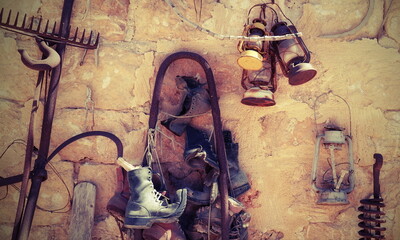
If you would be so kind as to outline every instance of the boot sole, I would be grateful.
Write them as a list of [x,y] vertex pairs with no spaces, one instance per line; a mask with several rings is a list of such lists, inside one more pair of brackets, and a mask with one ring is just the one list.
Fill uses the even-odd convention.
[[125,219],[124,223],[124,227],[126,228],[133,229],[147,229],[151,227],[154,223],[171,223],[177,221],[179,217],[177,215],[176,217],[160,218],[133,218]]
[[177,221],[184,211],[186,207],[187,201],[187,191],[188,190],[184,189],[181,193],[181,203],[174,213],[171,215],[164,217],[125,217],[124,222],[124,226],[125,228],[136,229],[147,229],[151,227],[153,223],[171,223]]

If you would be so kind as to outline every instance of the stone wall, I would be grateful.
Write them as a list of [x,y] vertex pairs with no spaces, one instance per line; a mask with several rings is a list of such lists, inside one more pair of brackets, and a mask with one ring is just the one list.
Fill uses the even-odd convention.
[[[239,155],[240,167],[247,173],[252,186],[251,190],[239,198],[252,216],[250,227],[250,239],[309,239],[358,239],[358,201],[372,194],[372,167],[374,153],[382,153],[384,160],[381,176],[381,190],[385,203],[387,239],[400,239],[400,102],[400,84],[397,70],[400,66],[400,2],[396,0],[346,0],[334,1],[312,0],[277,0],[283,11],[295,24],[311,52],[313,66],[318,70],[317,76],[309,83],[292,87],[278,69],[278,89],[275,94],[276,105],[272,107],[250,107],[240,103],[244,91],[240,85],[241,69],[236,62],[239,55],[236,40],[219,40],[184,23],[164,1],[150,0],[83,0],[74,2],[71,26],[95,30],[101,33],[99,49],[85,53],[82,49],[68,46],[64,57],[50,147],[53,149],[70,137],[88,130],[109,131],[120,138],[124,146],[124,155],[132,164],[140,164],[144,153],[152,91],[158,66],[169,54],[179,51],[191,51],[202,55],[209,63],[215,76],[224,129],[232,131],[234,140],[240,144]],[[43,183],[32,227],[30,239],[67,239],[70,215],[68,211],[69,197],[75,184],[81,181],[90,181],[96,184],[97,190],[93,239],[120,239],[119,227],[106,209],[107,202],[114,193],[116,184],[116,149],[110,140],[100,137],[91,137],[72,144],[60,152],[47,167],[49,179]],[[5,151],[0,160],[0,176],[7,177],[22,173],[28,125],[37,73],[22,64],[17,49],[24,48],[34,57],[39,58],[40,52],[35,45],[34,39],[0,29],[0,120],[0,152]],[[352,136],[355,165],[355,190],[348,195],[350,204],[335,206],[316,205],[318,196],[311,188],[311,173],[316,135],[322,133],[322,125],[329,120],[346,129],[345,133]],[[173,0],[177,7],[187,18],[214,32],[229,35],[241,35],[249,7],[260,2],[255,0],[233,1],[193,1]],[[60,20],[63,1],[47,0],[2,0],[0,7],[34,16],[41,16],[51,22]],[[203,75],[200,68],[189,61],[180,60],[168,69],[162,99],[162,111],[176,111],[177,105],[174,75]],[[173,135],[160,125],[162,144],[159,157],[165,170],[174,174],[183,166],[182,149],[185,139]],[[10,239],[19,195],[18,185],[1,188],[0,235],[2,239]],[[35,147],[39,145],[43,108],[42,100],[35,125]],[[204,116],[193,123],[211,132],[212,123],[209,116]]]

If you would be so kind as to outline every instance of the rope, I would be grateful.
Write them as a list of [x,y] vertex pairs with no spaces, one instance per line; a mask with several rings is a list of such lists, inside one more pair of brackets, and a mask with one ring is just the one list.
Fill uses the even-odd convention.
[[301,32],[290,34],[283,35],[279,36],[270,36],[254,37],[242,36],[224,35],[216,33],[208,29],[204,28],[188,19],[184,16],[182,14],[170,0],[164,0],[172,9],[179,18],[184,22],[190,25],[196,29],[202,32],[204,32],[215,38],[222,40],[235,40],[256,41],[281,41],[281,40],[297,38],[302,36]]
[[152,166],[153,160],[154,158],[160,174],[163,186],[166,186],[164,175],[162,169],[161,164],[156,148],[156,143],[157,145],[156,138],[156,129],[153,129],[149,128],[147,135],[147,145],[145,151],[145,152],[147,163],[148,166]]

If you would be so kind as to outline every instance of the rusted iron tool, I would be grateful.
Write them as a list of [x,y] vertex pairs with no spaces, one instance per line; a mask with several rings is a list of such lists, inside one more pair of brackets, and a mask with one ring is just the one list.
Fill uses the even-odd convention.
[[25,66],[26,66],[34,70],[44,71],[53,69],[54,68],[59,65],[61,60],[60,56],[54,49],[47,45],[47,44],[44,40],[37,37],[36,36],[36,41],[38,45],[40,50],[42,51],[43,55],[45,58],[38,60],[31,57],[29,55],[26,51],[22,49],[18,49],[18,53],[19,52],[21,56],[21,60]]
[[[65,21],[61,21],[60,25],[57,33],[57,22],[53,22],[52,27],[49,24],[49,20],[47,20],[43,31],[42,26],[43,19],[41,18],[30,17],[30,21],[26,14],[24,16],[21,24],[20,25],[19,12],[17,12],[14,21],[11,21],[12,13],[10,9],[5,21],[3,23],[3,18],[4,8],[2,8],[0,12],[0,28],[2,28],[10,31],[29,36],[42,38],[48,42],[58,43],[62,43],[73,46],[88,49],[96,49],[99,43],[100,33],[95,34],[91,31],[90,31],[88,39],[84,39],[86,31],[85,28],[79,38],[78,33],[79,31],[78,26],[75,30],[74,34],[70,35],[71,25],[64,26],[62,25],[66,25]],[[67,31],[62,34],[63,28]]]
[[[55,110],[57,94],[61,73],[64,53],[67,45],[88,49],[94,49],[98,48],[100,33],[95,38],[92,30],[90,33],[88,39],[85,39],[85,29],[80,37],[78,37],[78,27],[75,32],[71,37],[70,30],[70,21],[74,0],[64,0],[60,24],[57,31],[57,23],[54,22],[53,27],[49,29],[49,21],[47,21],[43,31],[42,26],[42,18],[37,18],[31,17],[29,21],[25,13],[21,25],[19,19],[19,13],[18,11],[13,22],[11,22],[12,14],[11,9],[3,22],[3,15],[4,9],[2,8],[0,12],[0,28],[10,31],[36,38],[39,42],[41,49],[44,54],[43,61],[31,59],[26,53],[21,52],[22,61],[29,67],[40,71],[39,74],[43,75],[43,70],[49,70],[51,77],[48,89],[46,95],[46,101],[44,107],[40,144],[38,151],[38,157],[35,161],[33,172],[30,171],[30,162],[25,162],[22,180],[20,197],[18,203],[17,210],[12,237],[13,240],[28,240],[30,231],[42,182],[47,179],[47,172],[45,168],[49,158],[48,157],[52,127]],[[11,177],[13,181],[21,181],[21,176]],[[28,196],[26,200],[29,178],[31,182]],[[53,57],[47,56],[47,50],[53,52]],[[47,45],[55,45],[55,52]],[[28,132],[28,140],[34,136]],[[61,61],[54,61],[54,56],[59,58]],[[9,179],[3,179],[8,183],[12,182]],[[26,152],[32,150],[27,147]],[[27,155],[26,159],[31,158]]]
[[380,209],[386,206],[383,202],[383,199],[380,194],[380,185],[379,181],[380,171],[383,164],[383,158],[381,154],[375,152],[374,157],[376,161],[373,167],[373,198],[362,199],[360,202],[363,205],[358,208],[358,210],[363,213],[358,216],[358,218],[363,221],[358,224],[359,227],[364,228],[358,232],[361,237],[360,240],[381,239],[385,239],[385,236],[381,233],[387,229],[380,226],[387,221],[381,217],[386,214]]

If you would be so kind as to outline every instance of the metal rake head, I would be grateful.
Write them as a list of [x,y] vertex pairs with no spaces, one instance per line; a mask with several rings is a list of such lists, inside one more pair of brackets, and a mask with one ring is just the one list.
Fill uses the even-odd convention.
[[74,34],[70,36],[71,25],[67,27],[67,38],[61,36],[61,32],[63,28],[62,23],[59,27],[59,32],[56,31],[57,23],[56,21],[51,28],[49,25],[49,20],[47,20],[43,31],[42,28],[42,18],[31,17],[29,22],[25,13],[21,25],[19,25],[19,13],[18,11],[12,24],[11,19],[12,11],[10,10],[6,19],[3,23],[3,16],[4,8],[2,8],[0,12],[0,28],[26,35],[30,36],[43,38],[47,41],[57,43],[64,43],[68,45],[88,49],[96,49],[98,45],[99,41],[100,33],[97,33],[97,36],[94,37],[93,31],[91,31],[87,40],[85,40],[85,35],[86,31],[84,28],[82,35],[78,38],[78,26],[75,30]]

